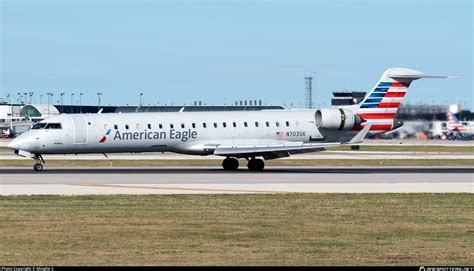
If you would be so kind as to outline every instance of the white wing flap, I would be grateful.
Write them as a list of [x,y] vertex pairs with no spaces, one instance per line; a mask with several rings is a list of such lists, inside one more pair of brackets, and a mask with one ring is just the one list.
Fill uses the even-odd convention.
[[340,146],[342,144],[338,142],[336,143],[292,143],[265,145],[241,145],[237,146],[225,145],[219,145],[214,151],[214,155],[225,155],[248,154],[256,153],[279,152],[286,152],[298,150],[309,150],[314,149],[316,150],[328,147]]

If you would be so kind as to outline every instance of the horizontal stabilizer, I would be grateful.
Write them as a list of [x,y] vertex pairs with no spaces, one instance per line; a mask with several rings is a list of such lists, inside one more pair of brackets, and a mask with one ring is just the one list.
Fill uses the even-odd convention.
[[389,77],[396,79],[397,78],[403,79],[401,78],[412,79],[431,78],[451,79],[457,79],[462,77],[460,76],[452,76],[434,75],[429,75],[425,74],[417,75],[404,74],[400,74],[398,75],[394,75]]
[[453,76],[435,75],[431,75],[422,73],[422,72],[411,69],[405,68],[393,68],[386,71],[388,72],[387,76],[395,80],[400,79],[404,79],[415,80],[423,78],[436,78],[449,79],[453,79],[460,78],[460,76]]

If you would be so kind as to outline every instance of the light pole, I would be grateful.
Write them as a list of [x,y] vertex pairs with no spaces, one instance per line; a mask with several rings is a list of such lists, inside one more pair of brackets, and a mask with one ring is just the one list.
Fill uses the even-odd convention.
[[52,98],[54,95],[55,94],[49,92],[47,93],[48,97],[48,118],[50,115],[50,103],[51,103],[53,102]]
[[27,102],[27,98],[28,92],[24,92],[23,94],[24,94],[23,98],[24,96],[24,104],[28,103]]
[[16,93],[18,94],[18,100],[17,100],[20,105],[21,103],[21,93],[20,92]]
[[32,104],[32,97],[34,93],[35,92],[29,92],[29,96],[30,100],[29,103]]
[[61,111],[62,114],[64,111],[64,107],[63,96],[66,94],[63,92],[61,92],[60,95]]
[[[12,107],[10,103],[10,95],[11,94],[7,93],[7,103],[12,109]],[[13,110],[11,110],[12,112],[13,114]],[[12,115],[11,116],[12,118]]]
[[73,113],[73,101],[74,93],[71,93],[71,113]]
[[140,93],[140,100],[139,107],[143,106],[142,105],[142,99],[143,93]]
[[79,96],[80,96],[79,99],[79,110],[81,114],[82,112],[82,97],[83,93],[80,93]]
[[39,104],[42,104],[42,98],[43,94],[40,94],[39,98],[40,96],[39,100]]
[[101,97],[102,93],[103,92],[99,92],[97,93],[98,97],[98,110],[100,110]]

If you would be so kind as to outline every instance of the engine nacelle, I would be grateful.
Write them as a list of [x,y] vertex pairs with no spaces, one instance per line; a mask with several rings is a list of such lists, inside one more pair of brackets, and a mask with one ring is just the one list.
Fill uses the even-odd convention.
[[353,111],[347,109],[339,108],[323,108],[317,110],[315,114],[315,121],[318,128],[328,129],[333,130],[350,130],[361,123],[360,117],[356,115]]

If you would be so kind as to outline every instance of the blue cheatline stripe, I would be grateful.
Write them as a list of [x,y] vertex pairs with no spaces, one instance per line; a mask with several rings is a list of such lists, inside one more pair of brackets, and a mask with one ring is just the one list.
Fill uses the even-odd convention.
[[380,93],[374,92],[368,97],[371,98],[384,97],[385,95],[385,93]]
[[379,92],[384,93],[388,91],[390,89],[388,88],[376,88],[375,87],[374,92]]
[[109,135],[111,131],[111,129],[109,129],[106,133],[106,135]]
[[378,106],[378,104],[364,104],[366,103],[362,104],[360,108],[377,108]]
[[383,86],[390,86],[393,84],[390,82],[380,82],[378,86],[380,87]]
[[382,101],[382,98],[369,98],[363,103],[378,103]]

